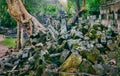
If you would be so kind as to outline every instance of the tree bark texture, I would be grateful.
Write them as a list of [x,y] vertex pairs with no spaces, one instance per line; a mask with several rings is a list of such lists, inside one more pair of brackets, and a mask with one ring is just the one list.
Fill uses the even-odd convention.
[[23,39],[22,41],[23,37],[22,39],[23,35],[22,37],[23,33],[23,30],[27,32],[28,36],[30,36],[31,35],[33,30],[32,26],[34,26],[34,32],[36,33],[40,30],[44,32],[45,33],[46,28],[41,25],[43,24],[39,23],[39,22],[36,18],[28,13],[23,4],[21,0],[6,0],[6,1],[8,5],[8,10],[10,14],[17,22],[17,27],[18,25],[17,30],[18,30],[17,33],[18,38],[17,41],[17,47],[18,51],[22,46],[23,42],[22,43]]
[[85,9],[85,0],[82,0],[82,7],[80,9],[80,4],[79,3],[80,1],[79,0],[75,0],[76,4],[76,12],[75,16],[73,16],[69,21],[68,19],[68,24],[75,24],[77,20],[77,19],[80,15]]

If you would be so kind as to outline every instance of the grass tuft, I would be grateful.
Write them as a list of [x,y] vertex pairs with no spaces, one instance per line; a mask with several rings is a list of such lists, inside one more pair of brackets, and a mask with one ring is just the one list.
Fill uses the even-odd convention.
[[0,44],[8,47],[15,47],[16,45],[15,40],[16,42],[16,39],[11,37],[9,37],[5,38],[2,42],[1,40]]

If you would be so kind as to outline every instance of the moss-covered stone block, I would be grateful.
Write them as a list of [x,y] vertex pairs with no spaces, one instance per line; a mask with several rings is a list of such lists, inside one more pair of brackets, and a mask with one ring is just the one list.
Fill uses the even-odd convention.
[[[79,54],[73,53],[68,57],[68,59],[60,66],[59,71],[62,71],[62,72],[74,72],[77,71],[76,69],[77,69],[80,63],[82,62],[82,57]],[[73,70],[70,69],[73,69]],[[74,70],[74,71],[73,71]]]
[[100,50],[99,50],[95,47],[92,52],[94,54],[100,55],[98,54],[100,54]]
[[116,44],[110,44],[112,45],[107,45],[107,46],[109,49],[109,51],[114,51],[116,46],[114,45]]
[[88,73],[92,74],[96,74],[96,72],[92,67],[92,63],[85,59],[84,58],[82,62],[79,66],[79,72]]

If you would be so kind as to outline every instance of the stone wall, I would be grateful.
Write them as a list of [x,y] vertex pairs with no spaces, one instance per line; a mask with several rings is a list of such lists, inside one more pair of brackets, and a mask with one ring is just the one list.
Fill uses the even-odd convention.
[[116,0],[112,1],[114,0],[110,0],[105,2],[101,5],[100,9],[102,10],[100,10],[101,22],[106,25],[108,25],[112,23],[110,22],[114,22],[116,26],[118,29],[119,31],[120,29],[120,0]]

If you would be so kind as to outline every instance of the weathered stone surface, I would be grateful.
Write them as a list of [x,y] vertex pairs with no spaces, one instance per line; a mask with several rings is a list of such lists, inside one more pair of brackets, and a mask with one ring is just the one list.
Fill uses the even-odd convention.
[[8,69],[13,68],[13,65],[9,63],[5,63],[4,66],[4,68]]
[[115,44],[111,44],[106,46],[108,47],[110,51],[114,51],[115,49]]
[[28,53],[23,53],[22,57],[23,59],[28,58]]
[[65,62],[61,65],[59,69],[60,71],[69,72],[77,72],[77,68],[82,61],[82,57],[78,54],[74,53],[72,53]]
[[92,65],[92,68],[96,71],[94,72],[98,75],[104,75],[104,67],[100,64],[94,64],[96,65]]
[[96,72],[94,68],[92,67],[92,63],[85,59],[84,58],[81,64],[80,64],[78,68],[79,68],[79,72],[88,73],[92,74],[96,74]]
[[60,32],[61,30],[60,34],[64,34],[67,33],[67,29],[66,25],[67,25],[66,19],[62,19],[61,21],[61,25]]
[[60,57],[60,62],[62,63],[66,60],[70,53],[70,51],[65,49],[62,53]]
[[94,46],[93,53],[94,54],[100,55],[98,54],[100,54],[100,50],[99,50],[95,47]]

